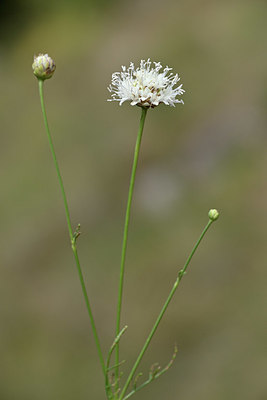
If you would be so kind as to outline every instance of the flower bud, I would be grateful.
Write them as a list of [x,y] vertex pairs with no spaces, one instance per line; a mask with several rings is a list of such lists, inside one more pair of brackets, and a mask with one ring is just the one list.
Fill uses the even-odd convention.
[[51,78],[56,68],[56,66],[52,58],[49,57],[48,54],[39,54],[38,56],[34,56],[34,61],[32,65],[33,72],[35,76],[39,79],[43,80]]
[[219,216],[219,212],[215,209],[210,209],[208,215],[208,216],[211,221],[215,221],[217,220]]

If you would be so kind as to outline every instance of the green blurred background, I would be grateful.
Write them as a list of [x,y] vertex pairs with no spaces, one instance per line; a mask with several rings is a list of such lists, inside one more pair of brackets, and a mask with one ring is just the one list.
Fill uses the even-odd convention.
[[0,160],[1,187],[0,350],[0,400],[42,400],[105,399],[103,381],[70,246],[61,197],[45,134],[38,96],[37,81],[31,71],[32,55],[47,51],[55,60],[57,69],[53,78],[44,84],[48,116],[69,200],[73,224],[82,223],[82,234],[77,244],[103,348],[106,353],[113,339],[122,231],[133,151],[140,115],[140,108],[106,102],[111,74],[130,62],[148,58],[173,67],[180,75],[185,89],[184,104],[173,108],[162,105],[148,113],[137,176],[127,256],[122,324],[130,326],[121,343],[122,356],[127,360],[124,369],[126,375],[143,343],[181,267],[207,220],[209,208],[218,208],[222,214],[205,239],[165,316],[140,369],[146,375],[155,360],[164,366],[172,356],[174,344],[179,348],[177,359],[168,373],[135,396],[140,399],[263,400],[267,398],[266,378],[266,209],[267,187],[266,182],[267,68],[266,35],[267,5],[265,0],[202,0],[136,0],[62,0],[56,1],[2,0],[0,8],[1,153]]

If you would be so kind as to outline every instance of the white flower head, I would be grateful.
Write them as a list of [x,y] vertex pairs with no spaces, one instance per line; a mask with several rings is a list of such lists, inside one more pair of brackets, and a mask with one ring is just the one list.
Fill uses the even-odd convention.
[[176,73],[175,75],[169,71],[173,70],[167,66],[162,70],[162,65],[158,62],[153,62],[154,66],[152,66],[152,63],[149,58],[147,61],[141,60],[140,65],[135,69],[134,63],[131,62],[129,68],[122,66],[122,71],[113,73],[112,76],[112,82],[108,88],[112,98],[107,101],[119,101],[120,106],[126,101],[130,101],[132,106],[137,105],[146,108],[153,108],[162,103],[173,106],[177,103],[183,103],[183,100],[175,98],[181,95],[186,91],[182,88],[182,84],[175,88],[180,79]]
[[43,80],[51,78],[56,68],[56,66],[52,58],[47,55],[49,54],[39,54],[38,56],[34,56],[34,61],[32,65],[33,72],[35,76],[39,79]]

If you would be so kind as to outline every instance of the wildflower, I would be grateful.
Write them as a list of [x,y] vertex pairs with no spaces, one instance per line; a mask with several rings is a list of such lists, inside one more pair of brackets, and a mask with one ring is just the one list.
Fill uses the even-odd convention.
[[126,101],[130,101],[132,106],[137,105],[144,108],[153,108],[162,103],[173,106],[177,103],[183,103],[183,100],[175,98],[185,92],[181,85],[175,88],[174,87],[179,81],[180,79],[177,74],[169,73],[172,69],[167,66],[161,71],[163,67],[160,62],[154,62],[152,67],[152,63],[149,58],[147,61],[141,60],[140,65],[135,69],[134,63],[131,62],[128,69],[124,66],[122,66],[122,71],[113,73],[112,76],[112,82],[108,88],[112,98],[107,101],[119,101],[120,106]]
[[52,58],[49,57],[48,54],[39,54],[38,56],[34,56],[34,61],[32,65],[33,72],[36,77],[43,80],[51,78],[56,68],[56,66]]

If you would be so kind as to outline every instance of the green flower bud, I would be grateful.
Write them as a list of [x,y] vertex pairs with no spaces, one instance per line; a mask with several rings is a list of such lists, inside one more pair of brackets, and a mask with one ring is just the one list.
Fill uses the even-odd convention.
[[217,220],[219,216],[219,212],[215,209],[210,209],[212,210],[209,210],[208,216],[210,220],[215,221]]
[[51,78],[56,68],[56,66],[52,58],[49,57],[48,54],[39,54],[38,56],[34,56],[34,61],[32,65],[33,72],[36,77],[43,80]]

